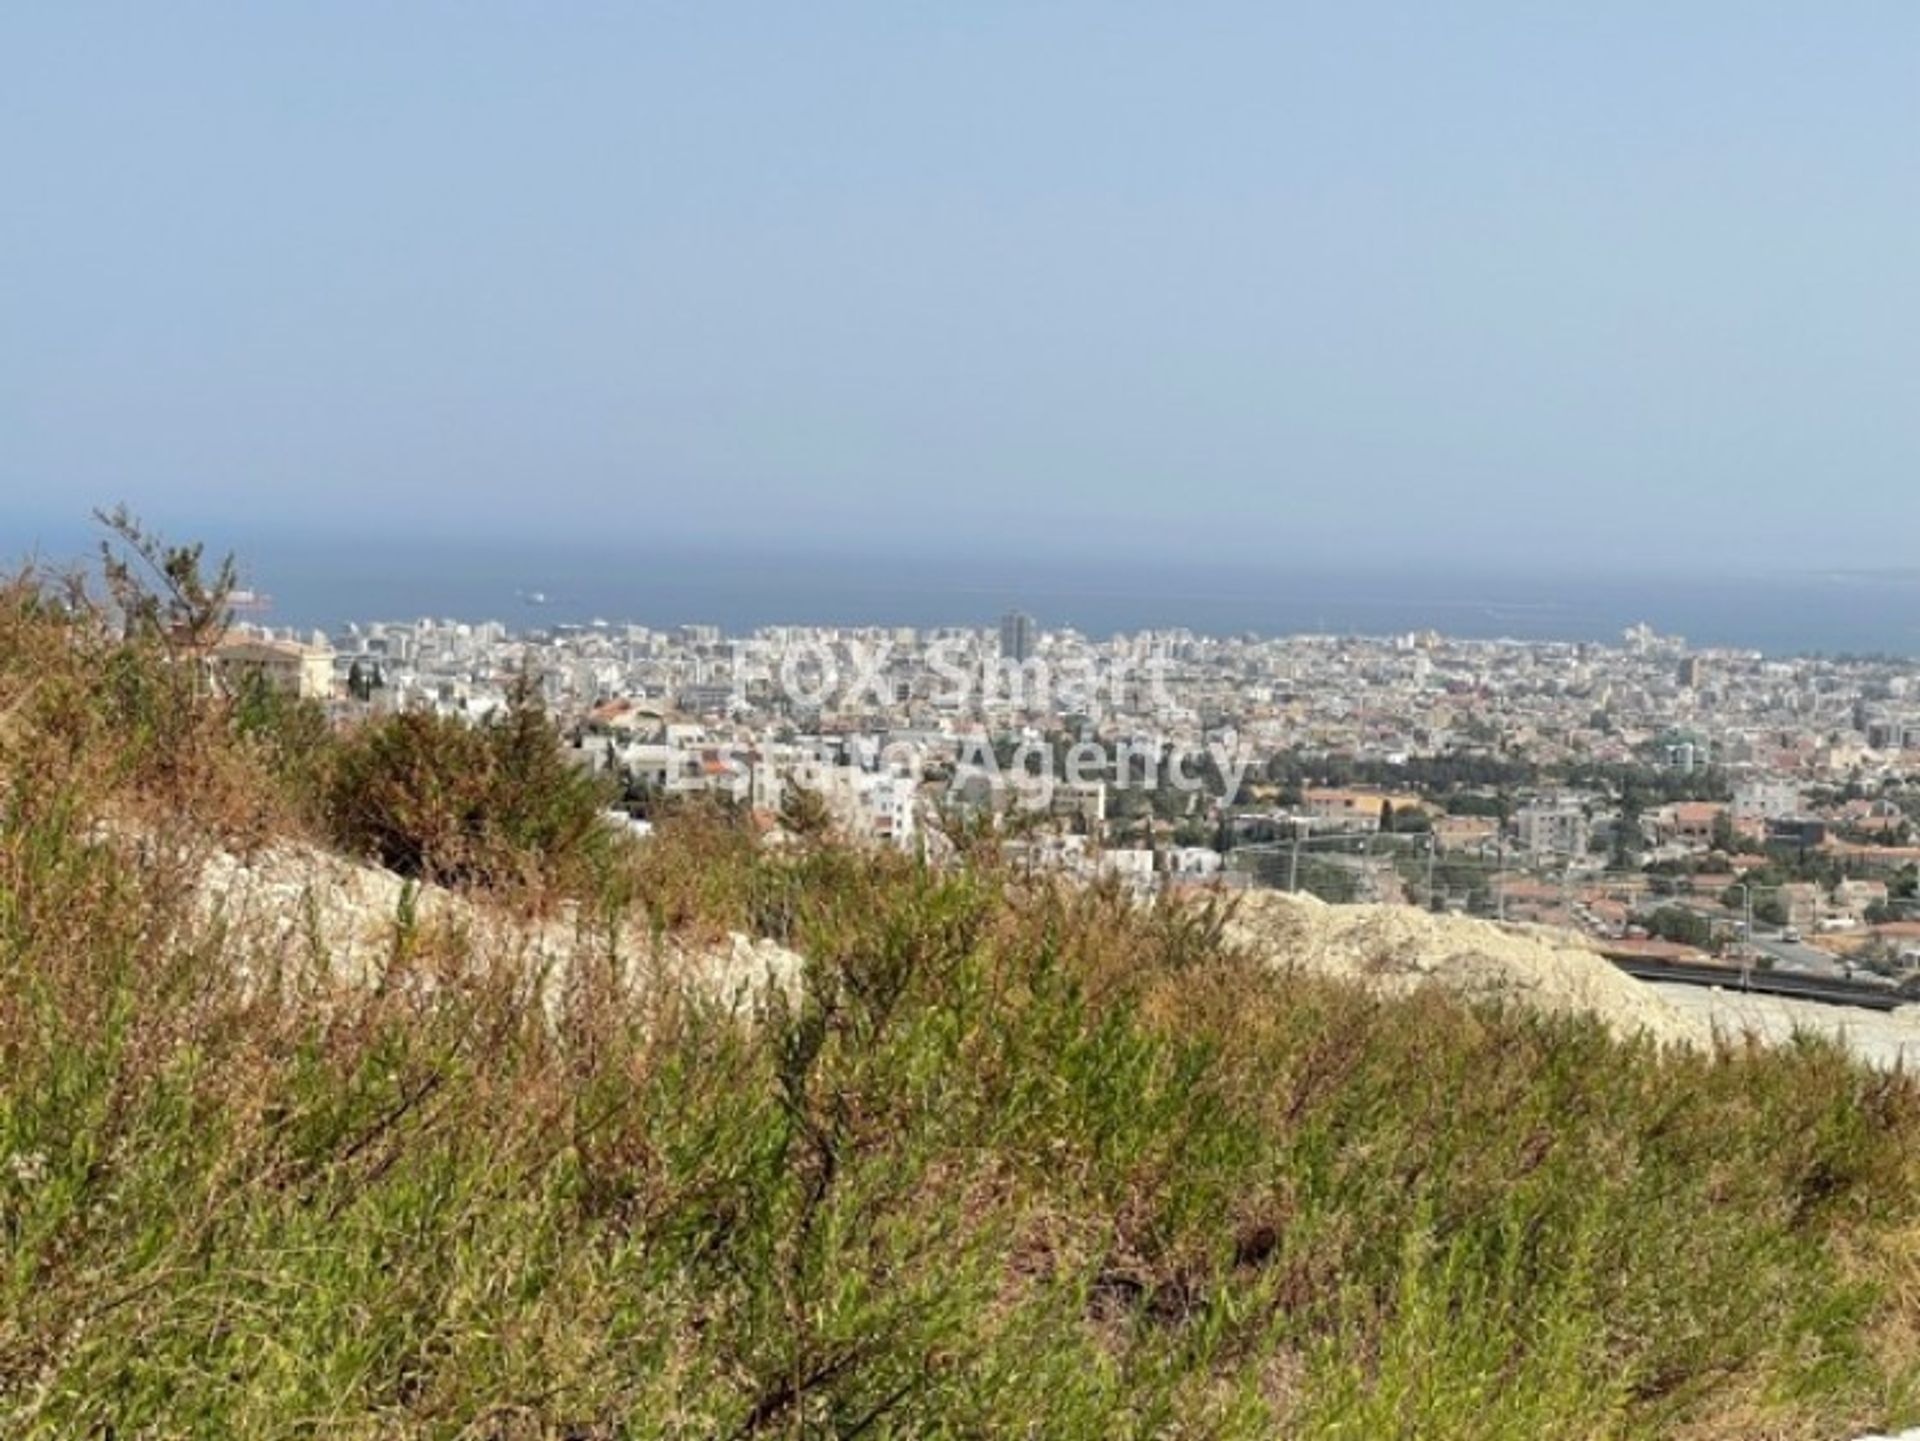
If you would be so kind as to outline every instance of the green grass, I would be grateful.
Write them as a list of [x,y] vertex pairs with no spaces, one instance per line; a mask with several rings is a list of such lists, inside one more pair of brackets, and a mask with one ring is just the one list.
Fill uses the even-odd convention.
[[[273,753],[193,716],[127,727],[85,653],[17,614],[0,627],[0,1079],[0,1435],[10,1437],[581,1437],[766,1436],[1831,1437],[1918,1417],[1920,1091],[1818,1044],[1680,1055],[1614,1041],[1598,1026],[1277,975],[1225,945],[1214,905],[1137,906],[1113,892],[1032,884],[981,859],[945,873],[824,843],[774,854],[720,817],[675,821],[589,897],[584,924],[628,939],[554,1011],[529,1002],[528,977],[476,971],[459,937],[408,916],[381,984],[349,988],[327,975],[324,954],[269,970],[183,904],[178,874],[107,841],[98,817],[189,812],[168,789],[217,776],[223,798],[273,791]],[[694,987],[627,997],[611,978],[662,933],[713,934],[734,926],[782,937],[809,958],[802,984],[745,1015]],[[139,704],[201,704],[143,680]]]

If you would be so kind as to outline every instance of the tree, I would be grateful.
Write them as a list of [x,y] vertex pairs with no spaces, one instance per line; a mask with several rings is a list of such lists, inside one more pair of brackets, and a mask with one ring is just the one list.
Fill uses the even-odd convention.
[[1397,834],[1410,835],[1431,833],[1432,827],[1432,818],[1423,808],[1411,806],[1401,808],[1394,813],[1393,831]]
[[1508,816],[1512,806],[1506,796],[1466,792],[1450,796],[1446,803],[1447,812],[1454,815],[1493,818],[1504,821]]
[[781,798],[780,815],[782,824],[796,835],[807,837],[821,837],[832,832],[834,825],[832,813],[820,791],[795,782],[790,782],[785,787]]
[[559,734],[545,707],[537,681],[530,671],[522,671],[510,686],[505,711],[490,719],[484,731],[491,767],[490,823],[497,839],[518,852],[539,857],[570,856],[590,847],[601,828],[601,812],[609,798],[600,782],[568,762],[561,750]]
[[1707,950],[1712,944],[1712,923],[1705,917],[1682,906],[1663,906],[1653,912],[1646,922],[1648,931],[1657,937]]
[[1634,869],[1636,856],[1636,843],[1639,838],[1639,822],[1637,809],[1630,812],[1623,806],[1622,812],[1614,823],[1609,864],[1611,869],[1622,871]]
[[210,577],[204,569],[204,544],[172,545],[144,526],[123,503],[110,511],[95,511],[95,518],[109,533],[100,546],[102,573],[125,637],[155,641],[172,654],[195,654],[219,642],[231,624],[230,602],[238,579],[233,555],[224,556]]

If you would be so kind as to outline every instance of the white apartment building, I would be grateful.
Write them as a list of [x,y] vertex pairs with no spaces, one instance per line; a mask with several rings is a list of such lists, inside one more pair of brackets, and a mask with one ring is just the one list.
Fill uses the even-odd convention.
[[1514,818],[1520,846],[1529,858],[1537,861],[1553,857],[1575,858],[1587,853],[1591,838],[1591,825],[1583,805],[1577,800],[1565,797],[1529,801],[1517,811]]

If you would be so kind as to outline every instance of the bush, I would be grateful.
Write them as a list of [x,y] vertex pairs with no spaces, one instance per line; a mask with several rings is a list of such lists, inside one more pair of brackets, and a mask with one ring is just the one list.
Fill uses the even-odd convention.
[[589,890],[608,864],[614,839],[601,818],[611,796],[597,780],[565,762],[558,735],[530,683],[517,683],[505,712],[476,726],[425,710],[405,711],[368,723],[346,737],[329,772],[325,810],[328,825],[341,844],[405,876],[449,884],[503,888],[531,894]]
[[1713,926],[1709,919],[1697,913],[1680,906],[1663,906],[1654,911],[1645,921],[1649,933],[1656,937],[1701,949],[1710,949],[1713,939]]
[[182,652],[152,627],[123,628],[117,609],[97,603],[74,577],[26,573],[0,583],[0,764],[9,783],[43,772],[66,775],[92,794],[113,791],[118,817],[152,827],[184,828],[241,845],[271,833],[291,820],[290,796],[269,780],[266,747],[240,741],[234,701],[212,690],[194,652]]
[[319,823],[337,748],[323,704],[315,700],[296,696],[274,686],[258,676],[248,676],[230,702],[230,723],[235,738],[252,752],[274,780],[293,814],[310,824]]

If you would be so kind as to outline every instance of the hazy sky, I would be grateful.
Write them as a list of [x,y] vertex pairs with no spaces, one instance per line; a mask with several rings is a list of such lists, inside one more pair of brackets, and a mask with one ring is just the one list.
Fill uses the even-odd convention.
[[908,550],[977,548],[1365,561],[1565,559],[1568,564],[1920,564],[1920,6],[1911,1],[1543,4],[876,3],[150,3],[25,0],[0,8],[0,540],[123,497],[161,524],[327,535],[426,526],[445,534]]

